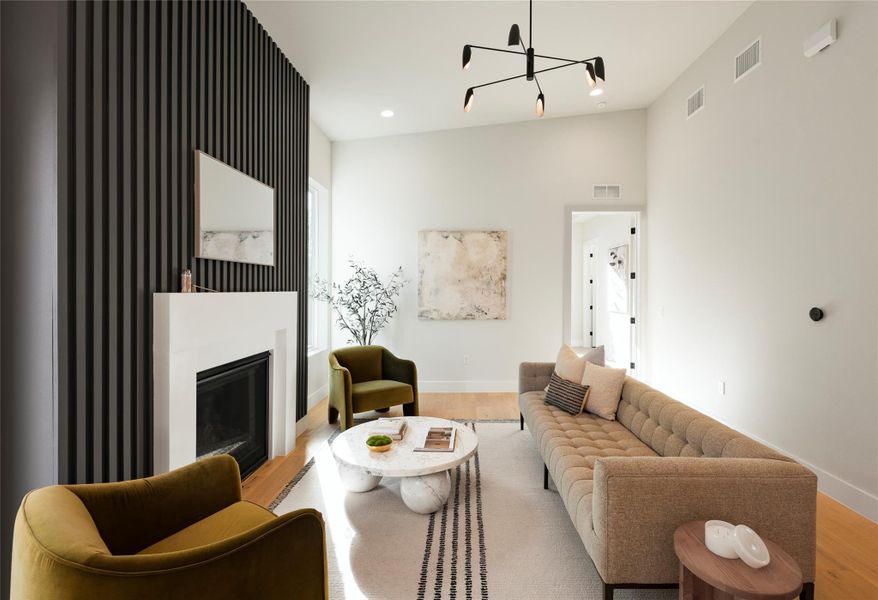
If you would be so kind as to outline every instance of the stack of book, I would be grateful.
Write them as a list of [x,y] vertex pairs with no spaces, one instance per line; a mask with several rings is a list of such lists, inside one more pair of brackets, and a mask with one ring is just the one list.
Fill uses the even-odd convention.
[[403,438],[406,428],[406,423],[404,419],[390,418],[382,418],[372,423],[370,430],[370,435],[383,435],[388,437],[397,442]]

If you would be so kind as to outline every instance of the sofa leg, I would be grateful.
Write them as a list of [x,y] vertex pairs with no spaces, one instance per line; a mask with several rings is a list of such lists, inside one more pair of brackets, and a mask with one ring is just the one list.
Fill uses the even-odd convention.
[[613,600],[614,592],[617,589],[679,589],[679,584],[675,583],[669,584],[659,584],[649,583],[645,584],[635,583],[618,583],[610,584],[603,582],[603,600]]
[[548,483],[549,475],[548,470],[546,465],[544,463],[544,474],[543,487],[544,491],[549,489]]
[[813,582],[807,582],[803,584],[802,590],[799,597],[799,600],[814,600],[815,596],[815,586]]
[[524,426],[524,421],[523,416],[520,412],[520,430],[522,430],[523,432]]
[[613,600],[614,594],[614,589],[615,589],[613,585],[604,583],[603,586],[603,600]]

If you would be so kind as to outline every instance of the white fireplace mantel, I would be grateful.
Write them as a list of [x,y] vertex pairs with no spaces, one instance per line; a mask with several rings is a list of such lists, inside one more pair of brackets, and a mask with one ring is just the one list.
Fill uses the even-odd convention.
[[247,293],[159,293],[153,294],[154,426],[154,472],[159,474],[188,464],[196,460],[196,377],[198,372],[266,351],[270,351],[268,431],[269,458],[285,455],[295,447],[297,292],[253,292]]

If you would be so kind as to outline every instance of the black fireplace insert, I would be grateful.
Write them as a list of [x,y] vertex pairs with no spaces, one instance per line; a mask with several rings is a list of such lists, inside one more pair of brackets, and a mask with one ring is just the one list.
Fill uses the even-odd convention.
[[243,479],[268,459],[268,436],[269,366],[270,352],[265,352],[200,372],[197,376],[196,454],[199,459],[222,454],[231,454],[238,463]]

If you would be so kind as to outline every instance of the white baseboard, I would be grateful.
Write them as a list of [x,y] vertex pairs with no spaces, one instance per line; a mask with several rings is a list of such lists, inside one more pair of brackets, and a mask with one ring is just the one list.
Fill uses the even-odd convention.
[[871,521],[878,523],[878,497],[782,449],[771,443],[751,434],[747,434],[742,431],[742,433],[792,459],[814,472],[818,478],[818,489],[825,494]]
[[420,392],[515,392],[518,388],[518,380],[418,380],[418,388]]
[[308,398],[307,407],[308,412],[325,397],[328,395],[328,385],[324,383],[321,387],[309,394]]

